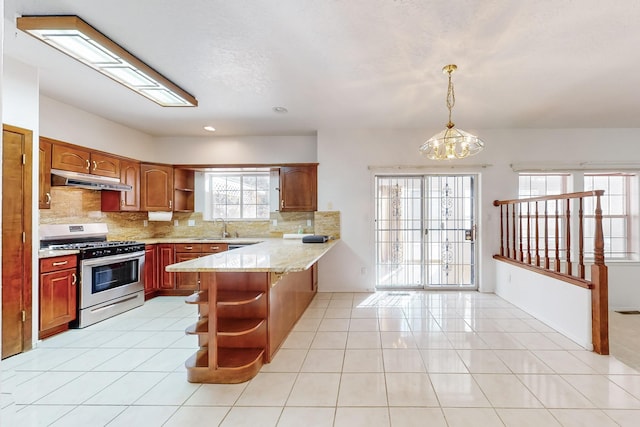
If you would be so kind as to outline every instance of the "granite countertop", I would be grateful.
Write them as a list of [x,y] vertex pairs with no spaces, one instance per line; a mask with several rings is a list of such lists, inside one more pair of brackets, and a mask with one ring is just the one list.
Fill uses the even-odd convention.
[[49,258],[54,257],[70,255],[76,255],[80,252],[77,249],[73,250],[61,250],[55,249],[57,250],[45,249],[40,249],[38,253],[38,258],[41,259]]
[[135,239],[136,241],[147,244],[178,243],[189,243],[193,244],[200,243],[213,243],[242,244],[251,244],[263,242],[269,240],[282,240],[277,238],[265,237],[221,238],[210,238],[188,237],[173,237],[169,238],[151,238]]
[[331,240],[325,243],[304,243],[299,239],[279,239],[269,238],[259,243],[230,251],[209,255],[167,266],[165,271],[172,272],[274,272],[279,273],[303,271],[308,269],[336,244],[338,240]]

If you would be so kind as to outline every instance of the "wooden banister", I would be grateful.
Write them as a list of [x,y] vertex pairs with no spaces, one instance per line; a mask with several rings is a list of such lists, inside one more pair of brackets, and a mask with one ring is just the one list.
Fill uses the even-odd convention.
[[[500,208],[500,251],[494,258],[591,290],[592,310],[592,336],[594,351],[600,354],[609,354],[608,329],[608,273],[604,257],[604,240],[602,220],[601,197],[605,190],[596,190],[544,196],[523,199],[495,200],[493,205]],[[595,197],[594,260],[590,270],[591,276],[589,280],[585,279],[584,240],[584,223],[583,200],[588,197]],[[571,223],[574,219],[577,223],[578,232],[577,269],[572,268],[576,258],[575,253],[572,260]],[[577,217],[571,207],[572,199],[577,201]],[[550,243],[549,227],[549,219],[553,220],[551,226],[554,234]],[[541,220],[544,221],[544,236],[539,229]],[[544,212],[539,211],[539,202],[544,202]],[[553,212],[549,212],[550,201],[555,204]],[[551,266],[550,252],[554,258]],[[545,247],[539,247],[542,239]],[[541,262],[541,251],[543,251],[543,262]],[[533,202],[535,210],[530,210]],[[535,226],[530,225],[533,219]],[[560,268],[563,263],[565,268]]]

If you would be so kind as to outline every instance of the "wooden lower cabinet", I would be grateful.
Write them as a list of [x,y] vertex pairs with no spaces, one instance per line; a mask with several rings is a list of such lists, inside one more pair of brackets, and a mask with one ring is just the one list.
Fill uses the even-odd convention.
[[77,255],[72,255],[41,259],[40,268],[39,305],[40,309],[39,330],[39,338],[42,339],[63,331],[67,330],[70,322],[76,319],[77,301],[77,284],[78,280],[77,269]]
[[159,291],[172,290],[175,288],[175,273],[170,273],[165,271],[166,266],[175,263],[175,255],[174,244],[158,244],[156,251],[158,270],[158,287]]
[[158,289],[158,281],[157,250],[156,245],[145,245],[145,256],[144,279],[145,300],[151,299],[157,295]]
[[315,295],[313,280],[313,269],[283,275],[267,272],[238,272],[200,273],[199,288],[186,299],[187,303],[198,305],[200,317],[197,322],[185,330],[187,334],[198,336],[200,349],[186,362],[188,381],[198,383],[239,383],[249,380],[257,374],[264,363],[269,363]]
[[[175,262],[177,263],[197,258],[211,254],[226,251],[229,246],[225,243],[184,243],[182,244],[175,244]],[[181,291],[185,290],[192,291],[198,289],[199,285],[199,274],[196,272],[183,272],[181,273],[175,273],[175,285],[176,290]]]

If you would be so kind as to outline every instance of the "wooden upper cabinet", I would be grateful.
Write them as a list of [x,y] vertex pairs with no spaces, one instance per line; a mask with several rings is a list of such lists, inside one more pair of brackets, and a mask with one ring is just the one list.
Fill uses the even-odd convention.
[[169,165],[147,164],[141,163],[141,211],[173,211],[173,167]]
[[121,183],[130,185],[133,189],[129,191],[121,191],[105,190],[101,191],[101,210],[107,212],[130,211],[140,211],[141,173],[140,162],[122,159],[120,162],[120,179]]
[[121,179],[121,162],[118,158],[104,154],[100,153],[93,153],[93,151],[90,155],[91,169],[90,173],[97,175]]
[[317,211],[317,165],[306,165],[304,166],[289,166],[280,168],[280,212],[292,212]]
[[91,164],[90,159],[90,151],[66,145],[58,144],[54,143],[52,147],[52,168],[75,172],[86,173],[90,173]]
[[39,145],[39,180],[38,191],[39,209],[49,209],[51,206],[51,167],[52,143],[44,138],[40,138]]
[[52,147],[51,168],[75,172],[86,173],[115,178],[120,178],[120,159],[114,156],[102,153],[94,152],[79,147],[66,144],[53,143]]

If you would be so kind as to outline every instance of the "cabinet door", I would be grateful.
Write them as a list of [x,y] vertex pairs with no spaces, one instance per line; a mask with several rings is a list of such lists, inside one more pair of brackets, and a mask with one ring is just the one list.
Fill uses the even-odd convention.
[[317,165],[310,166],[280,167],[280,211],[285,212],[290,212],[295,211],[300,212],[317,210]]
[[174,244],[157,244],[158,270],[158,280],[160,289],[174,289],[175,285],[174,281],[176,274],[164,271],[166,266],[175,263],[175,259]]
[[122,183],[127,184],[132,186],[132,190],[128,191],[121,191],[121,211],[140,211],[140,162],[128,161],[123,160],[121,163],[120,179]]
[[39,200],[39,209],[49,209],[51,206],[51,166],[52,146],[51,142],[41,138],[39,142],[39,184],[38,188]]
[[52,146],[52,168],[75,172],[86,173],[90,173],[90,151],[54,143]]
[[45,330],[68,323],[76,318],[76,288],[77,278],[75,268],[40,274],[40,331]]
[[141,164],[141,211],[172,211],[173,207],[173,167],[164,165],[146,164]]
[[91,153],[90,162],[91,160],[91,172],[92,174],[120,179],[120,159],[105,154],[97,153]]
[[[176,280],[176,289],[181,290],[196,290],[199,286],[198,282],[199,278],[199,274],[196,272],[180,272],[175,274]],[[176,253],[176,262],[180,262],[198,258],[203,255],[199,253]]]
[[156,245],[145,245],[145,257],[144,280],[145,300],[148,296],[152,297],[156,290],[158,286],[157,282],[157,278],[158,268],[156,260]]

